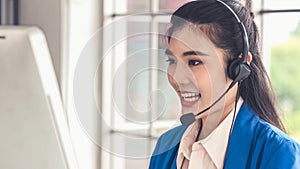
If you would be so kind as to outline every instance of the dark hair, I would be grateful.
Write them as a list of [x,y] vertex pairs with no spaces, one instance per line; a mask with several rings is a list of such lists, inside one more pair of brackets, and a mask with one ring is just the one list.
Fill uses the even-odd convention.
[[[215,46],[224,50],[228,60],[226,60],[227,63],[234,58],[237,58],[242,52],[243,48],[242,35],[237,21],[233,14],[222,4],[214,0],[201,0],[199,1],[193,1],[184,5],[174,12],[171,18],[171,26],[168,31],[168,40],[169,42],[173,32],[180,29],[184,26],[189,23],[197,25],[205,25],[198,27],[208,36]],[[273,92],[269,78],[262,62],[258,42],[259,44],[259,37],[257,27],[253,20],[249,10],[239,3],[233,0],[226,0],[225,3],[232,8],[244,25],[248,36],[249,44],[249,50],[252,55],[251,70],[251,75],[240,84],[239,92],[241,96],[257,114],[262,119],[270,123],[280,129],[285,131],[284,127],[280,119],[275,106],[275,96]]]

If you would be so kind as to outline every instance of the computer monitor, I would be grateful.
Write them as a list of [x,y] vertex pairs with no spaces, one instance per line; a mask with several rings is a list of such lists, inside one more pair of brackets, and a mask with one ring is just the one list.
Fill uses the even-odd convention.
[[39,28],[35,27],[9,26],[0,26],[0,168],[7,169],[76,169],[78,168],[67,123],[66,116],[63,108],[62,101],[51,59],[44,34]]

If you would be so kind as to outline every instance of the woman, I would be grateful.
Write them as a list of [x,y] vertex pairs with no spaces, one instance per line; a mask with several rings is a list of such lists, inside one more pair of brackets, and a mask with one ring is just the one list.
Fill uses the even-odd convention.
[[284,133],[284,128],[277,113],[274,98],[268,77],[262,63],[258,45],[258,33],[257,28],[249,11],[243,7],[240,3],[230,0],[224,2],[217,0],[191,1],[181,7],[172,15],[171,24],[168,33],[168,46],[166,50],[168,66],[168,78],[171,85],[179,95],[183,114],[187,114],[191,112],[196,115],[195,122],[188,126],[179,126],[164,133],[159,139],[151,159],[149,169],[161,168],[203,168],[208,169],[223,168],[234,169],[255,168],[267,169],[300,168],[300,146]]

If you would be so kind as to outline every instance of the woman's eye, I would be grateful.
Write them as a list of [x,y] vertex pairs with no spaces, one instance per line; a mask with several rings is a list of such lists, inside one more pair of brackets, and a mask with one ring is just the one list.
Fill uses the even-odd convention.
[[169,63],[169,65],[174,64],[177,62],[173,59],[168,59],[165,61]]
[[189,66],[196,66],[202,63],[201,61],[197,60],[189,60]]

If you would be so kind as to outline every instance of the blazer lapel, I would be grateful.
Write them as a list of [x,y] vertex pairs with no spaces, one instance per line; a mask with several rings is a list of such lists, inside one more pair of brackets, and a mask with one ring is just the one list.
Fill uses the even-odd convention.
[[[236,119],[232,133],[230,136],[228,147],[225,158],[224,164],[224,168],[229,168],[227,169],[236,168],[247,168],[247,162],[251,156],[251,149],[253,142],[252,142],[254,135],[255,129],[256,123],[257,125],[258,118],[246,102],[244,102],[236,118]],[[238,158],[239,156],[243,156],[243,158]],[[239,159],[239,161],[236,160]]]

